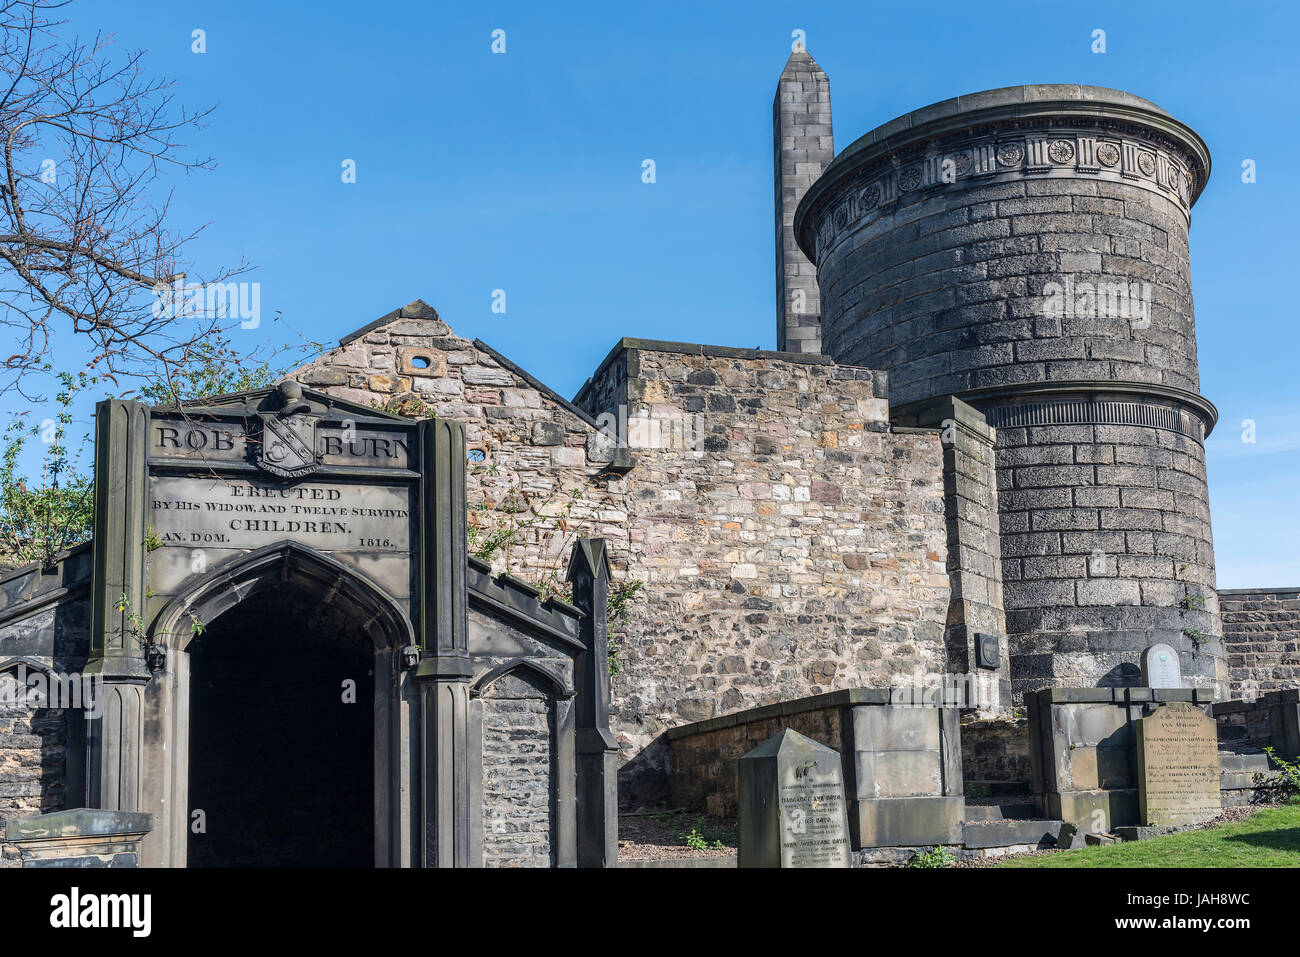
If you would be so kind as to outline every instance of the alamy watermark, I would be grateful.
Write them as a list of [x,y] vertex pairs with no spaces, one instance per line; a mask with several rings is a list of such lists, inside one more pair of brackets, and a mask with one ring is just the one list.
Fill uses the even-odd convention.
[[601,414],[596,420],[600,433],[613,442],[618,449],[672,449],[688,451],[704,451],[704,418],[702,413],[690,413],[674,409],[664,410],[641,407],[631,414],[627,405],[619,405],[617,413],[609,412]]
[[1153,298],[1152,283],[1127,280],[1109,280],[1102,277],[1078,277],[1068,274],[1046,283],[1043,288],[1043,315],[1048,318],[1092,318],[1123,319],[1129,321],[1134,329],[1144,329],[1150,327]]
[[154,318],[180,319],[188,318],[225,319],[239,319],[241,328],[254,330],[260,323],[260,282],[219,282],[209,283],[187,282],[182,279],[172,283],[160,283],[154,287],[154,301],[150,310]]
[[16,668],[0,673],[0,707],[20,707],[82,710],[88,720],[101,716],[103,683],[102,674],[87,675],[76,672],[63,673],[41,669],[28,670],[26,663],[20,662]]
[[950,707],[974,708],[990,711],[1001,710],[1000,685],[998,672],[969,672],[965,673],[927,672],[916,666],[911,674],[895,674],[890,681],[890,704],[899,707],[931,708]]

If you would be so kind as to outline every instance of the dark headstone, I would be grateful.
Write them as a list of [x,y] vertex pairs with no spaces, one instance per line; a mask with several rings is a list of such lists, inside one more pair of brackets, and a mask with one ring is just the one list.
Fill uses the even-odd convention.
[[831,868],[849,866],[848,825],[840,753],[790,729],[783,730],[739,760],[739,867]]

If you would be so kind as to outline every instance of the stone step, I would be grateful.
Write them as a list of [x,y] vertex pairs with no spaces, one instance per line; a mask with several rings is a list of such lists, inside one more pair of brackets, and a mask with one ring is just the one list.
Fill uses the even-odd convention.
[[1022,803],[1018,802],[984,805],[966,805],[966,818],[967,822],[976,821],[981,821],[1015,819],[1034,819],[1038,817],[1038,812],[1032,803]]
[[984,820],[968,821],[963,828],[963,843],[968,848],[984,848],[1017,845],[1038,845],[1044,842],[1054,842],[1062,825],[1060,820],[1039,819],[1023,820]]
[[1263,772],[1268,772],[1270,768],[1268,756],[1262,752],[1219,752],[1219,760],[1221,773],[1254,771]]
[[1281,778],[1276,772],[1248,771],[1250,772],[1221,772],[1220,781],[1220,790],[1249,789],[1274,784]]

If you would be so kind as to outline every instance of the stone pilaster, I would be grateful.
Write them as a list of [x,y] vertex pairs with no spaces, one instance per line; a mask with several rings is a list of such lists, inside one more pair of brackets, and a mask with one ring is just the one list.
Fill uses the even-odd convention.
[[586,650],[579,654],[575,663],[575,681],[578,685],[576,724],[577,779],[577,864],[581,867],[614,867],[617,859],[617,743],[609,727],[610,684],[608,649],[608,608],[609,566],[604,540],[583,538],[574,545],[567,578],[572,582],[574,604],[584,613],[581,636]]
[[415,675],[422,685],[422,758],[424,867],[473,867],[470,827],[471,807],[482,799],[469,780],[469,685],[472,671],[468,653],[468,631],[465,576],[467,556],[465,481],[466,446],[463,425],[443,419],[420,422],[423,479],[420,625],[424,655]]
[[996,703],[984,688],[978,701],[969,696],[966,703],[987,713],[1011,707],[1009,655],[1003,592],[995,446],[997,434],[980,411],[951,395],[916,406],[895,418],[897,423],[939,429],[942,443],[947,537],[947,568],[952,588],[944,635],[948,672],[997,681]]
[[145,601],[145,564],[148,503],[146,474],[148,411],[143,403],[106,399],[96,407],[93,568],[92,572],[91,647],[86,674],[102,676],[102,701],[97,703],[97,716],[87,722],[86,806],[117,811],[138,811],[140,802],[144,690],[150,676],[140,643]]

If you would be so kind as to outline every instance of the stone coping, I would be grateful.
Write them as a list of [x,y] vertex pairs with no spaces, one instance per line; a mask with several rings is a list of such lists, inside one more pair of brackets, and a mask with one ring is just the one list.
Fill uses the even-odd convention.
[[585,648],[579,637],[579,623],[584,614],[580,609],[555,597],[540,602],[540,592],[533,586],[508,574],[493,577],[488,563],[471,556],[467,564],[467,584],[470,599],[477,599],[488,606],[513,618],[538,628],[567,644]]
[[744,710],[702,721],[679,726],[668,730],[667,736],[671,741],[754,722],[823,709],[859,705],[887,705],[890,700],[890,688],[856,688],[824,693]]
[[149,833],[153,824],[153,815],[149,813],[85,808],[76,808],[10,821],[5,826],[5,838],[7,842],[42,841],[53,839],[135,835]]
[[1136,687],[1116,687],[1112,688],[1049,688],[1031,692],[1040,703],[1062,704],[1075,703],[1113,703],[1118,704],[1188,702],[1199,704],[1209,704],[1213,702],[1213,691],[1209,689],[1191,688],[1171,689]]
[[1115,89],[1075,84],[1035,84],[1000,88],[950,98],[904,114],[864,134],[839,153],[807,191],[796,211],[793,231],[806,252],[805,228],[811,211],[866,165],[884,157],[936,137],[977,128],[995,127],[998,123],[1051,118],[1104,118],[1138,123],[1178,142],[1193,157],[1196,166],[1195,189],[1188,206],[1194,205],[1210,174],[1211,162],[1208,146],[1195,131],[1149,100]]
[[595,418],[571,401],[565,398],[502,354],[481,340],[476,338],[473,343],[476,348],[487,354],[504,368],[518,376],[528,384],[577,417],[592,428],[599,431],[601,427]]
[[1274,588],[1262,587],[1260,588],[1230,589],[1217,589],[1219,596],[1246,597],[1259,595],[1273,597],[1300,598],[1300,587],[1280,587]]
[[891,426],[918,429],[942,429],[944,419],[951,419],[967,431],[986,441],[992,441],[995,433],[984,413],[952,393],[911,402],[891,410]]
[[635,350],[726,358],[753,359],[771,359],[805,364],[824,365],[837,365],[830,357],[817,353],[801,353],[677,342],[670,341],[624,337],[619,340],[575,395],[573,401],[577,403],[581,402],[594,383],[622,353]]
[[399,318],[421,319],[433,321],[441,321],[437,311],[422,300],[418,299],[406,305],[392,311],[356,330],[342,337],[339,341],[339,346],[343,347],[371,332]]
[[56,555],[52,564],[48,566],[39,561],[25,564],[0,574],[0,626],[29,616],[52,604],[89,590],[91,581],[92,561],[92,542],[85,542]]
[[[180,402],[153,404],[147,406],[150,415],[178,415],[188,420],[203,421],[213,417],[222,418],[248,419],[264,408],[268,400],[272,400],[279,388],[279,384],[241,392],[223,393]],[[304,399],[325,407],[324,417],[345,416],[361,424],[385,427],[412,426],[417,420],[340,398],[309,386],[301,386]],[[206,467],[187,462],[188,467]],[[283,381],[298,381],[294,377]]]
[[28,574],[36,570],[59,565],[85,552],[89,552],[92,546],[92,541],[87,541],[57,553],[53,557],[53,561],[49,567],[40,561],[28,562],[0,572],[0,585],[8,582],[15,578]]
[[1293,705],[1300,704],[1300,689],[1284,689],[1266,693],[1259,696],[1252,702],[1248,701],[1236,700],[1214,703],[1213,712],[1216,716],[1220,715],[1238,713],[1254,710],[1260,706],[1267,707],[1278,705]]

